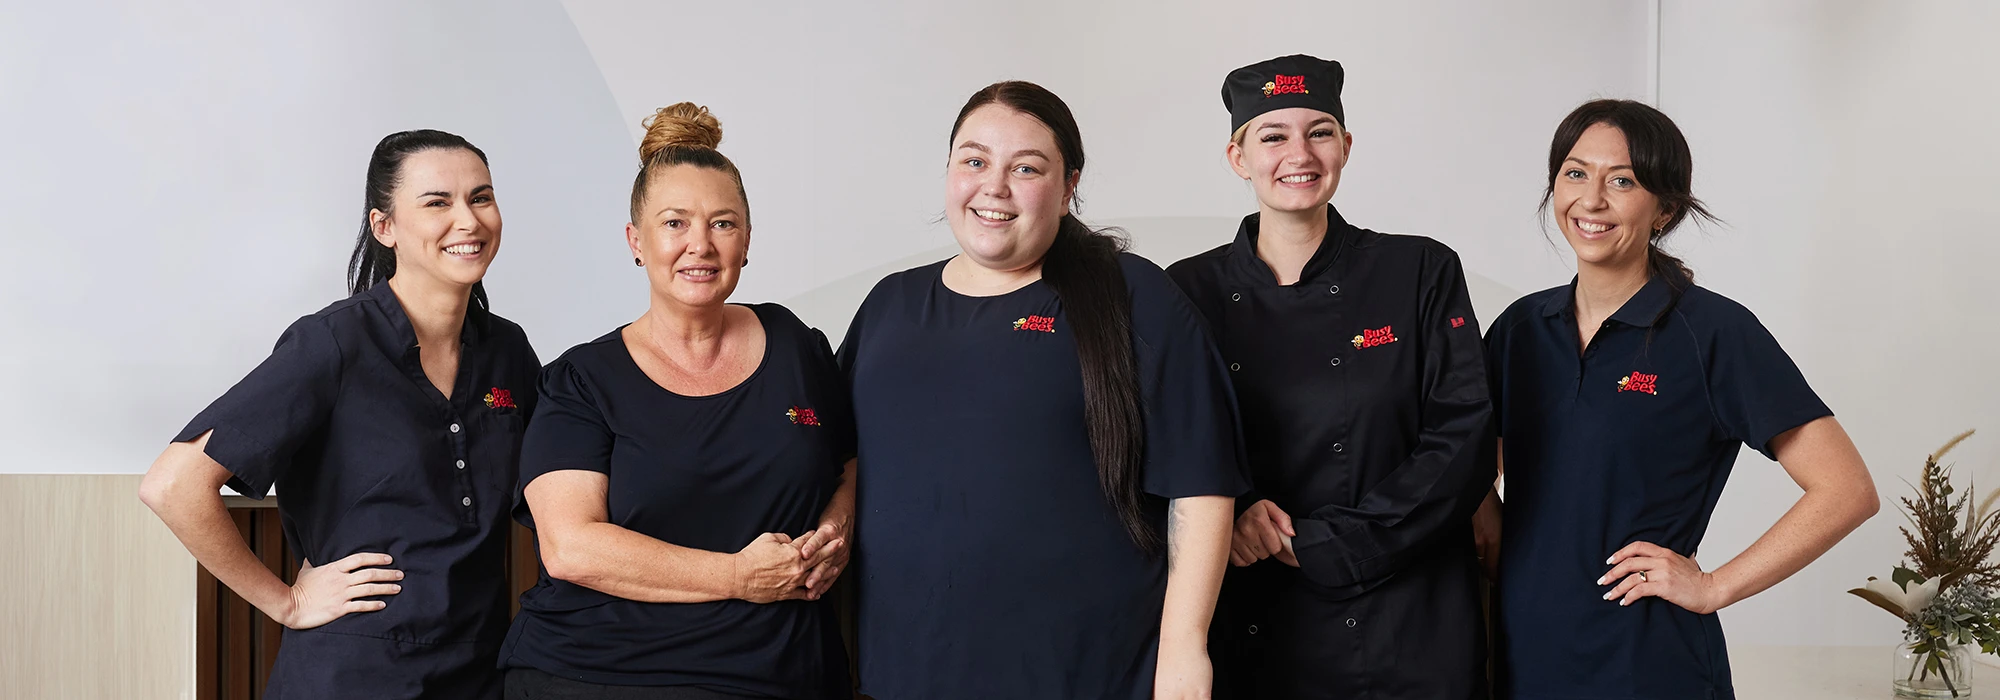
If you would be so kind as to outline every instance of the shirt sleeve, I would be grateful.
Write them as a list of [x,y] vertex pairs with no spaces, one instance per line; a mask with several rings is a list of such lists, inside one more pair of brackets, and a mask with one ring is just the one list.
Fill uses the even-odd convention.
[[614,437],[592,389],[566,357],[556,361],[542,371],[538,389],[537,406],[523,436],[514,518],[523,525],[534,528],[532,517],[525,499],[525,487],[543,474],[566,470],[581,470],[609,474]]
[[[1196,312],[1195,317],[1203,326],[1204,338],[1213,344],[1215,316],[1213,310],[1200,300],[1211,295],[1212,279],[1191,259],[1182,261],[1168,268],[1167,275]],[[1234,514],[1239,516],[1251,506],[1265,498],[1256,488],[1254,482],[1248,478],[1247,458],[1238,458],[1244,467],[1245,485],[1243,492],[1235,498]],[[1239,413],[1234,422],[1239,438],[1239,450],[1242,449]],[[1234,397],[1232,384],[1228,395]],[[1229,381],[1226,374],[1223,381]]]
[[824,405],[831,409],[832,413],[824,423],[835,432],[836,460],[834,467],[837,473],[844,472],[845,463],[856,456],[856,435],[851,400],[848,393],[847,375],[836,358],[825,334],[817,329],[811,329],[811,335],[814,346],[813,359],[815,363],[809,370],[825,392]]
[[1456,255],[1446,251],[1441,264],[1427,266],[1424,300],[1419,319],[1423,358],[1419,384],[1423,402],[1416,449],[1353,506],[1330,505],[1295,520],[1294,551],[1305,576],[1319,585],[1336,588],[1366,586],[1406,568],[1444,536],[1460,532],[1494,480],[1491,460],[1483,457],[1491,442],[1491,413],[1484,355],[1462,269]]
[[1717,329],[1709,343],[1710,358],[1708,384],[1712,407],[1724,434],[1776,460],[1769,442],[1779,435],[1818,418],[1833,415],[1830,409],[1811,388],[1800,370],[1769,331],[1746,310],[1741,311],[1746,318]]
[[326,425],[338,398],[341,380],[342,352],[325,319],[311,315],[294,322],[282,335],[269,357],[200,413],[172,441],[191,441],[212,430],[204,452],[232,474],[227,486],[243,496],[261,500],[292,467],[296,452]]
[[1244,473],[1236,405],[1224,363],[1194,307],[1156,266],[1129,255],[1124,268],[1133,297],[1134,350],[1140,376],[1145,437],[1144,491],[1168,499],[1206,495],[1239,496],[1249,487]]

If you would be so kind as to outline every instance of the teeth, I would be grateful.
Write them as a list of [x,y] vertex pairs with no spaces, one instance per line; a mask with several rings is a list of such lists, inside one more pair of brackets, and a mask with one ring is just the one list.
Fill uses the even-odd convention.
[[1592,233],[1601,233],[1609,230],[1613,226],[1602,224],[1596,224],[1588,222],[1578,221],[1576,224],[1578,228],[1584,231]]
[[445,252],[456,255],[468,255],[478,253],[481,247],[479,243],[464,243],[445,248]]
[[1017,215],[991,211],[974,209],[975,213],[981,218],[994,221],[1009,221],[1017,218]]
[[1316,180],[1319,176],[1315,174],[1300,174],[1279,179],[1281,182],[1290,183],[1303,183]]
[[687,270],[683,270],[682,273],[692,276],[709,276],[714,275],[717,271],[710,269],[691,269]]

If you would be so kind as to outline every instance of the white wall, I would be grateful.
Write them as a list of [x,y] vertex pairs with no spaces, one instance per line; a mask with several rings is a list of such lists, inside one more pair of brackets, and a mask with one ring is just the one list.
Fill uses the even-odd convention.
[[[1898,621],[1844,592],[1873,576],[1886,577],[1904,550],[1895,498],[1907,496],[1925,455],[1964,428],[1983,430],[1952,453],[1963,477],[2000,487],[2000,378],[1994,348],[2000,341],[2000,292],[1989,269],[2000,254],[1993,219],[2000,141],[1991,117],[2000,107],[2000,50],[1991,42],[2000,12],[1992,3],[1756,2],[1667,0],[1664,4],[1661,104],[1692,140],[1696,164],[1696,191],[1729,225],[1678,240],[1703,284],[1748,305],[1771,328],[1857,442],[1885,499],[1883,512],[1818,562],[1768,592],[1721,613],[1732,644],[1887,644],[1898,639]],[[1715,567],[1748,546],[1796,500],[1799,490],[1778,466],[1746,449],[1724,494],[1702,549],[1702,563]]]

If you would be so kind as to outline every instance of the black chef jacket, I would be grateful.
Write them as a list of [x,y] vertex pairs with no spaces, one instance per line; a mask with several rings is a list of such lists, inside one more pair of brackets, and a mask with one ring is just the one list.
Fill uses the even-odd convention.
[[1267,498],[1293,517],[1298,569],[1270,559],[1228,572],[1214,626],[1218,697],[1483,698],[1485,652],[1469,517],[1495,478],[1490,459],[1477,454],[1491,442],[1490,409],[1480,338],[1458,258],[1448,247],[1428,238],[1378,233],[1352,226],[1329,206],[1329,230],[1295,285],[1281,285],[1256,254],[1259,215],[1245,217],[1234,242],[1180,262],[1168,270],[1208,322],[1226,362],[1239,401],[1253,492],[1238,499],[1239,510]]

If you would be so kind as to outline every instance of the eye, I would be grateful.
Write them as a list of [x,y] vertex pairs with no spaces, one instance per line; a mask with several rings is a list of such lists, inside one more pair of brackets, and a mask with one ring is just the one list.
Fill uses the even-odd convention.
[[1616,186],[1622,188],[1629,188],[1635,186],[1636,182],[1630,178],[1620,176],[1622,177],[1614,177],[1611,182]]
[[965,159],[964,164],[972,168],[976,169],[984,167],[985,161],[981,158],[973,157]]
[[735,222],[728,220],[718,220],[711,224],[713,228],[727,230],[735,228]]
[[1259,141],[1263,143],[1278,143],[1284,140],[1284,135],[1273,133],[1260,137]]
[[681,219],[669,219],[664,222],[664,227],[668,229],[676,230],[686,227],[686,222]]
[[1313,131],[1310,135],[1313,138],[1326,138],[1334,136],[1334,132],[1329,129],[1318,129]]
[[1572,180],[1579,180],[1584,178],[1585,174],[1580,169],[1572,168],[1563,172],[1563,177]]
[[493,197],[490,195],[481,194],[476,196],[472,199],[473,203],[480,204],[489,203],[493,201]]
[[1023,164],[1018,166],[1014,169],[1016,173],[1027,175],[1040,174],[1039,170],[1032,166]]
[[427,207],[449,207],[450,205],[449,200],[438,199],[429,201],[424,205]]

